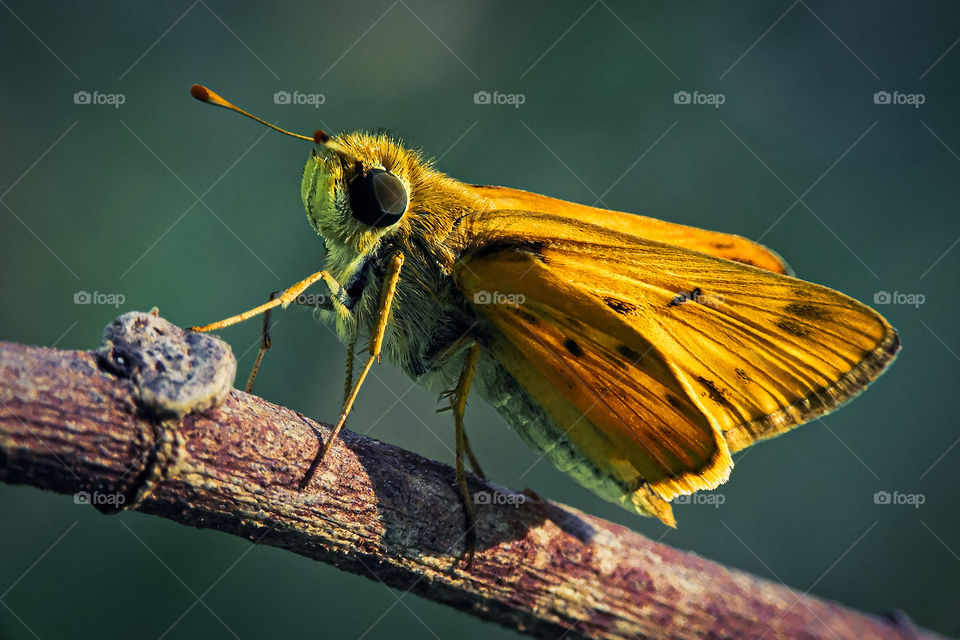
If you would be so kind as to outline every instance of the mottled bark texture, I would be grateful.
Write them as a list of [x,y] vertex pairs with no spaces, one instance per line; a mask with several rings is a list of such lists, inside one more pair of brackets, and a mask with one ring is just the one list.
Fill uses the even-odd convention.
[[[232,389],[223,397],[223,376],[195,370],[204,358],[213,359],[216,368],[235,366],[230,350],[185,342],[196,339],[150,314],[126,315],[115,321],[110,339],[99,352],[61,351],[0,342],[0,480],[70,494],[86,492],[96,507],[108,512],[120,505],[198,527],[211,528],[307,556],[455,607],[478,617],[543,638],[814,638],[837,639],[934,637],[903,622],[859,613],[648,540],[630,530],[552,502],[539,501],[471,477],[471,490],[490,499],[478,501],[477,553],[470,567],[460,561],[464,551],[464,516],[451,467],[346,430],[305,491],[296,488],[330,429],[290,410]],[[161,344],[121,334],[141,330],[158,334]]]

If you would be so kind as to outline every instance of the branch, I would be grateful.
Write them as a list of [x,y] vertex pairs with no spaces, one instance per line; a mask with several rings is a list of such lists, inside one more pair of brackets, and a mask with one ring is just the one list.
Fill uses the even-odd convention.
[[296,488],[330,428],[258,398],[229,388],[236,368],[230,349],[217,339],[186,333],[154,315],[133,313],[113,321],[100,352],[64,351],[0,342],[0,480],[79,496],[105,512],[127,507],[198,527],[211,528],[326,562],[538,637],[664,638],[935,638],[905,622],[873,617],[812,597],[651,541],[627,529],[556,503],[536,500],[471,477],[472,492],[492,498],[478,507],[477,553],[471,567],[463,566],[464,516],[451,467],[346,430],[305,491]]

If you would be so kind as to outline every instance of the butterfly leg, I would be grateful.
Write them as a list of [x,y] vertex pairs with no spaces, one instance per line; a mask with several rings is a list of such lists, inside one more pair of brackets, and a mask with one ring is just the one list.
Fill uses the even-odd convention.
[[350,394],[353,384],[354,362],[356,341],[355,337],[348,345],[348,349],[346,367],[345,377],[344,398],[342,407],[345,406]]
[[[438,365],[438,363],[451,354],[458,353],[462,350],[468,349],[474,345],[474,338],[467,334],[445,348],[442,353],[434,356],[428,361],[428,366],[432,367]],[[473,452],[465,431],[463,431],[464,450],[473,470],[476,475],[482,479],[487,479],[480,466],[478,461]],[[442,392],[439,399],[445,399],[453,397],[457,394],[457,389]],[[448,406],[443,407],[437,410],[438,413],[453,410],[456,402],[453,402]]]
[[335,307],[340,298],[345,295],[342,287],[334,278],[325,271],[319,271],[293,285],[281,293],[279,297],[272,295],[268,302],[245,312],[208,325],[188,327],[187,330],[198,332],[207,332],[231,326],[279,306],[285,308],[296,301],[297,297],[306,289],[317,282],[323,280],[327,285],[332,295],[332,300]]
[[481,479],[486,480],[486,476],[482,470],[472,450],[469,439],[467,437],[465,430],[463,432],[464,447],[466,455],[475,474]]
[[476,517],[465,471],[464,454],[468,456],[475,469],[479,467],[470,449],[464,426],[464,417],[467,399],[475,373],[480,352],[480,344],[474,343],[470,348],[467,354],[463,369],[454,392],[452,407],[455,422],[456,444],[456,458],[455,462],[456,478],[463,501],[466,521],[465,560],[467,567],[471,564],[476,543]]
[[[485,480],[486,476],[472,450],[469,439],[464,429],[463,433],[464,451],[470,463],[475,475]],[[437,412],[452,411],[455,405],[452,404],[437,410]],[[440,398],[453,397],[456,393],[456,389],[443,394]]]
[[[199,332],[206,332],[226,327],[243,321],[263,312],[263,323],[261,335],[261,344],[254,364],[244,389],[246,393],[250,393],[266,352],[272,347],[270,333],[272,308],[281,305],[285,308],[291,303],[314,307],[325,307],[336,308],[339,312],[345,310],[346,293],[336,280],[324,271],[319,271],[284,291],[275,291],[270,294],[267,303],[249,311],[215,323],[199,327],[189,327],[188,330]],[[308,303],[299,301],[304,290],[319,280],[324,280],[331,294],[330,299],[322,298],[320,303]]]
[[[267,309],[263,314],[263,319],[261,335],[261,344],[253,366],[244,389],[245,393],[251,393],[253,383],[257,376],[266,352],[270,349],[272,344],[270,331],[271,329],[272,309]],[[332,300],[337,300],[342,308],[346,301],[333,297],[328,299],[321,297],[320,302],[310,302],[300,300],[305,297],[301,294],[294,299],[293,304],[314,308],[333,308],[335,304]],[[273,291],[268,298],[268,303],[274,300],[283,291]]]
[[[261,335],[261,344],[253,366],[250,373],[244,389],[245,393],[251,393],[254,381],[257,376],[266,352],[271,348],[271,337],[270,333],[272,308],[264,311]],[[268,298],[268,302],[273,301],[280,292],[276,291],[270,294]]]
[[[384,280],[384,286],[381,293],[377,322],[371,333],[369,349],[369,356],[345,400],[338,420],[329,439],[326,444],[322,446],[303,479],[298,486],[301,490],[308,485],[313,475],[336,440],[356,399],[361,386],[374,363],[379,362],[384,337],[390,314],[391,307],[396,291],[402,265],[404,260],[402,253],[395,253],[387,269]],[[352,374],[352,352],[348,373]]]

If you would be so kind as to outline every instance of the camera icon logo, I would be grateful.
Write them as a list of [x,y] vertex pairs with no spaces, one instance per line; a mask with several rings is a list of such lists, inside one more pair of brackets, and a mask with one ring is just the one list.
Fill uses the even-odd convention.
[[74,103],[80,105],[84,105],[91,104],[91,95],[89,92],[81,90],[74,93],[73,99]]
[[679,91],[674,94],[673,99],[674,103],[680,105],[687,104],[691,104],[691,94],[686,91]]
[[490,292],[484,291],[479,291],[474,294],[474,303],[484,305],[491,304],[492,300],[492,296]]
[[86,291],[79,291],[74,294],[73,299],[74,304],[91,304],[92,300],[92,297],[90,293]]
[[873,99],[874,103],[879,105],[891,103],[891,94],[886,91],[879,91],[874,94]]
[[291,104],[291,95],[288,91],[276,91],[273,98],[275,104],[282,105],[286,105]]
[[491,504],[491,493],[484,491],[474,493],[474,502],[477,504]]
[[482,105],[491,104],[492,100],[492,97],[490,93],[486,91],[479,91],[474,93],[473,99],[475,104],[480,104]]
[[886,505],[891,504],[891,493],[884,491],[879,491],[874,494],[874,503],[878,505]]
[[89,492],[83,491],[79,491],[74,494],[74,503],[78,505],[89,504],[91,503],[91,497]]
[[874,304],[883,305],[891,303],[891,293],[884,291],[879,291],[874,294]]

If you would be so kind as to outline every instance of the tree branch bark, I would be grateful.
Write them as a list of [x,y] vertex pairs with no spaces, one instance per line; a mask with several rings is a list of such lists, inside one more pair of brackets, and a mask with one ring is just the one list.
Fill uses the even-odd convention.
[[232,389],[219,407],[177,415],[203,402],[190,403],[165,413],[144,393],[145,380],[124,370],[137,348],[101,352],[61,351],[0,342],[0,480],[85,497],[104,512],[127,507],[198,527],[211,528],[294,552],[461,609],[470,614],[538,637],[679,639],[696,638],[935,638],[907,623],[862,614],[651,541],[627,529],[553,502],[535,500],[472,477],[471,491],[491,497],[487,504],[477,504],[478,543],[472,566],[463,566],[464,517],[451,467],[346,430],[304,492],[296,488],[330,428],[256,397]]

